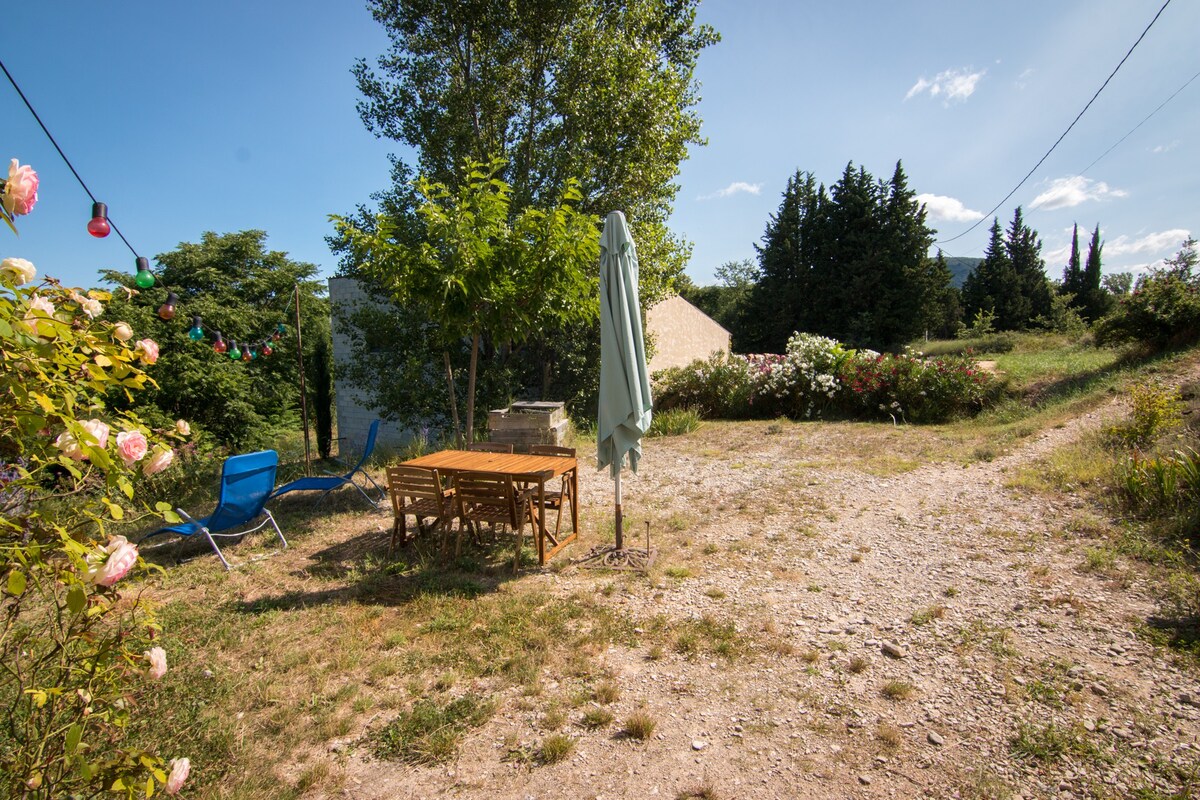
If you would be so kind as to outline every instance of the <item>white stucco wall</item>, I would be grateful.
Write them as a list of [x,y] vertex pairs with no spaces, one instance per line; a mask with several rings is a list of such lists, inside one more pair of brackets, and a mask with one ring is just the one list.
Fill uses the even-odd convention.
[[674,295],[663,300],[649,309],[646,315],[646,330],[648,335],[653,337],[655,351],[647,367],[651,373],[671,367],[685,366],[695,360],[706,358],[718,351],[730,352],[731,334],[715,321],[680,296]]

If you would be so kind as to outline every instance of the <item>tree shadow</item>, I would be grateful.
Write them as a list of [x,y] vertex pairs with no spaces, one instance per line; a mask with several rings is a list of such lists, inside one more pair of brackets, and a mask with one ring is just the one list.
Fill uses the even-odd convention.
[[1147,619],[1147,623],[1159,643],[1176,651],[1187,653],[1195,657],[1200,657],[1200,615],[1182,615],[1180,616],[1153,616]]

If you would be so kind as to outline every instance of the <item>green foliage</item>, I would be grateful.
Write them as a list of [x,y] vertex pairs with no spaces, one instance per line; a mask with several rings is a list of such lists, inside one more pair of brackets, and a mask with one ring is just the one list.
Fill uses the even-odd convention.
[[716,352],[706,360],[698,360],[687,366],[670,368],[654,374],[653,395],[655,399],[655,416],[674,408],[692,409],[707,418],[737,419],[751,417],[753,413],[749,362],[744,358]]
[[1145,449],[1151,446],[1165,433],[1181,425],[1183,405],[1178,390],[1153,382],[1143,382],[1134,385],[1130,392],[1130,414],[1127,420],[1108,429],[1109,436],[1126,447]]
[[1119,343],[1127,341],[1138,341],[1157,347],[1186,344],[1200,339],[1200,277],[1193,272],[1196,261],[1195,241],[1189,238],[1183,244],[1179,252],[1162,267],[1140,277],[1130,295],[1120,299],[1112,313],[1100,321],[1096,328],[1096,340],[1101,343]]
[[425,334],[447,351],[469,336],[472,348],[467,377],[467,438],[473,438],[477,365],[480,345],[498,347],[525,341],[542,329],[590,322],[598,313],[597,279],[593,267],[600,253],[596,218],[579,212],[576,207],[582,196],[575,181],[569,181],[549,211],[528,206],[512,215],[512,188],[497,176],[505,162],[495,158],[490,164],[466,163],[457,190],[421,177],[416,187],[423,200],[418,212],[425,229],[421,245],[401,244],[393,234],[395,221],[379,216],[373,229],[363,229],[344,219],[334,218],[361,265],[360,272],[389,293],[394,301],[413,317],[414,324],[427,323]]
[[779,210],[768,223],[759,252],[761,276],[749,298],[743,325],[734,331],[740,347],[775,352],[783,348],[791,332],[800,329],[861,346],[887,348],[931,330],[938,331],[954,323],[957,316],[957,296],[951,285],[951,273],[944,260],[927,257],[934,233],[925,223],[925,212],[907,183],[907,178],[899,162],[890,181],[878,181],[864,169],[848,164],[840,180],[826,192],[811,173],[798,172],[789,179]]
[[1042,244],[1036,232],[1025,224],[1021,208],[1017,207],[1007,232],[1003,230],[995,218],[984,259],[966,279],[962,291],[963,309],[969,319],[983,310],[995,315],[994,324],[997,330],[1023,330],[1033,326],[1038,318],[1049,319],[1052,313],[1051,293],[1040,254]]
[[[159,384],[138,397],[138,410],[149,418],[165,422],[185,417],[221,445],[239,452],[268,446],[278,429],[299,427],[299,370],[296,351],[294,290],[299,287],[306,379],[314,393],[321,380],[314,371],[315,349],[329,345],[328,306],[314,265],[292,261],[284,252],[266,250],[266,233],[254,230],[227,234],[205,233],[199,243],[181,243],[176,250],[156,256],[159,281],[151,290],[136,290],[131,275],[106,271],[105,278],[122,286],[108,312],[110,318],[123,319],[160,342],[162,353],[156,375]],[[211,346],[216,330],[228,341],[253,344],[260,354],[253,362],[234,361],[213,351]],[[170,290],[178,295],[178,316],[168,322],[156,314]],[[196,343],[187,338],[193,315],[200,316],[207,337]],[[268,340],[282,323],[286,332],[276,341],[269,341],[274,353],[261,356],[263,340]]]
[[701,416],[698,411],[688,408],[673,408],[653,413],[651,425],[647,435],[651,437],[684,435],[693,432],[701,426]]
[[1146,457],[1136,454],[1127,459],[1119,469],[1117,481],[1131,510],[1136,514],[1160,516],[1184,514],[1194,519],[1200,502],[1200,455],[1195,450],[1185,449],[1164,456]]
[[[498,177],[513,187],[513,216],[530,206],[548,207],[555,203],[568,175],[581,178],[581,213],[601,216],[614,209],[624,210],[638,246],[642,300],[647,304],[661,298],[686,262],[689,247],[671,235],[666,225],[678,186],[673,182],[690,146],[703,144],[696,106],[699,98],[693,74],[700,51],[720,39],[710,26],[696,24],[697,0],[632,0],[618,4],[591,0],[546,0],[499,5],[478,0],[451,3],[444,0],[371,0],[368,7],[391,39],[391,50],[372,67],[360,60],[353,70],[363,98],[357,107],[368,130],[416,149],[418,172],[456,192],[462,185],[461,164],[499,157],[506,162]],[[408,166],[398,161],[393,190],[380,199],[387,212],[416,209],[406,186]]]
[[[163,759],[128,744],[125,733],[138,723],[139,698],[149,691],[152,640],[160,631],[151,609],[137,594],[123,596],[116,585],[127,573],[145,571],[136,547],[118,535],[105,539],[106,528],[120,521],[154,515],[136,500],[138,483],[169,467],[175,455],[169,440],[182,438],[184,426],[153,432],[135,413],[108,409],[107,398],[129,399],[156,386],[145,368],[156,361],[158,347],[148,338],[129,344],[135,330],[98,319],[111,295],[95,290],[83,294],[50,279],[32,288],[7,259],[0,268],[0,570],[0,710],[0,783],[6,796],[33,798],[99,795],[147,796],[169,780]],[[161,505],[157,513],[174,519],[169,506]]]

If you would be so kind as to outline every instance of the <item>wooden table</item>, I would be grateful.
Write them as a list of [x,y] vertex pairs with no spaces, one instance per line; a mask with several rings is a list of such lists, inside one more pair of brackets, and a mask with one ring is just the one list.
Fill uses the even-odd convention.
[[[543,564],[563,547],[578,538],[578,459],[571,457],[499,453],[459,450],[442,450],[403,462],[403,465],[437,469],[441,475],[453,475],[462,472],[489,472],[507,474],[515,480],[536,485],[538,494],[537,545],[539,565]],[[548,530],[543,509],[545,497],[545,482],[557,477],[570,481],[571,495],[572,529],[569,536],[555,538]],[[547,549],[547,540],[552,547]]]

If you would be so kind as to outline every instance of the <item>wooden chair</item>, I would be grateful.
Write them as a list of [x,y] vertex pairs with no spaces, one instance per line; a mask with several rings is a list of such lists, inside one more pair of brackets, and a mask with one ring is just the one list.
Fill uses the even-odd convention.
[[[542,504],[542,509],[557,511],[557,516],[553,535],[556,545],[566,503],[570,503],[573,511],[577,512],[576,499],[573,495],[574,477],[570,471],[562,476],[559,488],[552,490],[548,488],[544,490],[544,496]],[[538,455],[576,458],[576,449],[552,445],[535,445],[529,447],[530,455]]]
[[[394,520],[388,555],[392,556],[398,542],[404,545],[409,541],[406,516],[414,516],[417,532],[441,529],[446,537],[449,533],[449,526],[455,512],[453,488],[443,489],[438,470],[411,466],[393,466],[386,469],[389,491],[392,501]],[[433,524],[427,527],[422,523],[422,519],[433,519]]]
[[510,475],[484,472],[460,472],[454,478],[454,490],[457,512],[460,522],[459,535],[456,539],[456,556],[461,544],[461,530],[466,526],[476,527],[481,523],[486,522],[492,525],[503,524],[510,526],[515,534],[514,575],[518,570],[525,523],[530,522],[536,538],[538,524],[534,496],[535,492],[527,489],[518,489]]
[[467,445],[465,450],[483,452],[504,453],[509,454],[513,454],[513,446],[511,443],[475,442]]

